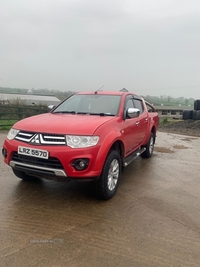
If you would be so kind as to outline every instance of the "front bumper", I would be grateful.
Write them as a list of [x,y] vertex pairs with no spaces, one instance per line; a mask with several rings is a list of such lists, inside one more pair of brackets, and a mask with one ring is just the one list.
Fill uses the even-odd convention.
[[[45,178],[52,177],[65,178],[69,179],[90,180],[94,179],[100,176],[102,169],[98,163],[98,168],[96,168],[97,157],[99,150],[100,146],[96,146],[88,148],[74,149],[64,145],[60,146],[55,146],[51,145],[45,146],[32,145],[16,140],[10,140],[6,139],[3,146],[4,153],[4,162],[9,165],[13,168],[23,171],[28,174]],[[36,157],[30,156],[26,156],[18,154],[18,146],[24,146],[28,148],[39,149],[48,151],[49,155],[49,159],[41,159]],[[87,159],[88,163],[87,167],[83,170],[77,170],[74,165],[74,162],[80,159]]]

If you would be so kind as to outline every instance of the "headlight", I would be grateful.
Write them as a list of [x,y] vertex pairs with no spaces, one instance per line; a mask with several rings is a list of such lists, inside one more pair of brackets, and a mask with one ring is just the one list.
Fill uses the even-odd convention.
[[11,140],[14,139],[17,134],[18,134],[19,130],[17,130],[13,128],[12,127],[8,133],[7,138],[7,139]]
[[99,140],[99,136],[80,136],[66,135],[66,141],[68,146],[72,148],[82,148],[89,147],[97,145],[97,144]]

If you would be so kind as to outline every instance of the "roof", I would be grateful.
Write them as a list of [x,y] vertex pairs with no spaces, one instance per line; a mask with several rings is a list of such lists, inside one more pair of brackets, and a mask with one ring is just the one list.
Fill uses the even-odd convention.
[[87,95],[91,94],[95,94],[96,93],[98,95],[118,95],[120,96],[125,94],[127,95],[131,94],[136,96],[140,96],[139,95],[131,92],[117,91],[100,91],[96,90],[98,91],[83,92],[79,92],[75,94],[89,94]]
[[23,94],[8,94],[0,93],[0,101],[5,100],[3,101],[7,101],[19,99],[23,101],[24,101],[34,104],[32,103],[36,104],[41,103],[45,103],[49,104],[50,103],[55,104],[55,103],[59,104],[61,102],[57,97],[53,96],[43,95],[39,95]]
[[10,94],[0,93],[0,100],[13,100],[17,99],[26,100],[36,101],[39,100],[40,102],[45,101],[43,102],[49,101],[53,101],[60,102],[60,101],[57,97],[53,96],[43,95],[36,95],[32,94],[34,95],[28,94]]

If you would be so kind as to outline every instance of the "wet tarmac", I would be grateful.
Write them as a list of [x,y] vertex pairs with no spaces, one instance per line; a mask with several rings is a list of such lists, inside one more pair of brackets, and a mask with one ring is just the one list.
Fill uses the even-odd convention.
[[[2,155],[0,159],[0,256],[0,267],[26,267],[30,266],[47,267],[99,267],[127,267],[171,267],[200,267],[200,261],[200,138],[182,136],[173,134],[159,133],[156,143],[154,155],[149,159],[138,158],[124,170],[116,196],[107,202],[96,199],[92,192],[91,184],[73,182],[65,183],[59,183],[52,181],[38,181],[31,183],[25,182],[14,176],[10,167],[4,164]],[[2,145],[6,134],[0,132],[0,144]]]

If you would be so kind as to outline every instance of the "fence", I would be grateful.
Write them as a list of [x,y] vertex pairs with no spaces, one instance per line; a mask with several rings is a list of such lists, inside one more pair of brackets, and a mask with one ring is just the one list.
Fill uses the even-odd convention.
[[24,118],[30,117],[31,116],[40,114],[44,113],[49,112],[49,109],[45,106],[40,105],[36,106],[18,105],[19,106],[4,105],[0,105],[0,129],[2,129],[5,127],[10,127],[16,122]]

